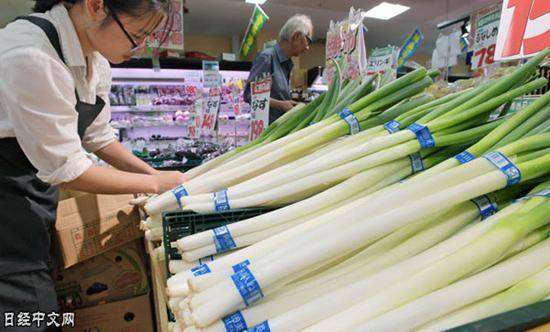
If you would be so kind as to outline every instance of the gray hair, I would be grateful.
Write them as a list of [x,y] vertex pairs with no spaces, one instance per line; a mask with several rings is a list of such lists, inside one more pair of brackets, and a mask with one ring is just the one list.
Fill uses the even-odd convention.
[[287,21],[281,29],[279,35],[279,41],[290,41],[295,33],[299,32],[306,35],[313,29],[313,25],[309,16],[301,14],[295,14],[289,19]]

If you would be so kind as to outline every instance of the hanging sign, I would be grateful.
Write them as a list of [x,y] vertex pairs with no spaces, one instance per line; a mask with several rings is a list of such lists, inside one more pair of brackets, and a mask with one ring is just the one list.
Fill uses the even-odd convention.
[[219,87],[210,88],[208,96],[205,107],[203,111],[202,118],[202,124],[201,129],[206,129],[212,131],[215,129],[217,119],[220,105],[221,95],[221,91]]
[[388,46],[383,48],[375,48],[372,52],[368,59],[367,75],[371,76],[380,73],[382,74],[389,70],[393,69],[396,63],[397,48],[393,46]]
[[326,45],[326,68],[323,75],[327,83],[331,83],[335,72],[335,64],[333,60],[340,64],[343,79],[353,79],[366,72],[367,66],[367,62],[364,32],[366,29],[363,24],[363,13],[359,10],[355,11],[353,7],[350,10],[348,19],[335,23],[331,21],[327,32]]
[[472,32],[473,36],[473,42],[472,69],[480,68],[494,63],[494,57],[496,44],[499,28],[499,24],[501,12],[501,5],[497,4],[481,10],[472,15],[473,19],[474,29]]
[[241,50],[240,52],[242,57],[245,58],[249,55],[253,48],[256,42],[257,38],[263,27],[269,18],[259,5],[256,5],[251,18],[241,45]]
[[202,61],[203,77],[203,87],[206,88],[218,87],[221,86],[221,76],[219,70],[219,61]]
[[495,60],[505,60],[518,59],[532,56],[544,49],[550,46],[550,6],[548,0],[504,0],[502,4],[502,9],[500,17],[500,22],[495,52]]
[[252,141],[259,137],[268,125],[269,119],[269,104],[272,81],[272,76],[266,76],[266,77],[251,83],[251,119],[249,135],[249,140]]
[[423,35],[417,27],[409,36],[404,43],[399,51],[397,62],[398,67],[403,65],[414,53],[423,39]]
[[166,24],[166,28],[162,28],[154,34],[148,37],[146,44],[148,48],[158,48],[170,50],[182,51],[184,48],[183,14],[184,13],[183,4],[184,0],[170,0],[170,13]]

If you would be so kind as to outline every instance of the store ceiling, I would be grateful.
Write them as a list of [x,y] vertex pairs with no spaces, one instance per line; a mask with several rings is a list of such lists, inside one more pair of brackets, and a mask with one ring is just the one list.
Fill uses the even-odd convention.
[[[368,29],[367,38],[368,47],[386,46],[388,44],[399,45],[415,27],[419,27],[426,38],[417,52],[430,55],[439,32],[436,28],[437,24],[444,21],[461,17],[470,13],[475,10],[497,2],[500,0],[386,0],[390,2],[411,6],[410,10],[388,21],[372,19],[366,19],[365,23]],[[211,35],[224,36],[241,35],[245,32],[253,7],[242,0],[186,0],[186,6],[189,10],[189,14],[184,18],[186,34],[197,35]],[[324,38],[330,20],[337,20],[345,17],[350,7],[370,9],[382,0],[269,0],[262,6],[270,18],[264,29],[276,32],[281,28],[287,18],[296,13],[304,13],[311,16],[315,27],[315,38]],[[18,15],[27,13],[32,6],[33,1],[27,0],[0,0],[0,28]]]

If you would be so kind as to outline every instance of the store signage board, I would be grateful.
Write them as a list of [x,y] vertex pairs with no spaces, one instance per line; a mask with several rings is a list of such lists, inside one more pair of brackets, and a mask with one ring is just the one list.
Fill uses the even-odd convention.
[[219,61],[202,61],[203,77],[203,87],[206,88],[219,87],[221,84],[221,76],[219,70]]
[[500,3],[481,10],[473,14],[473,23],[476,29],[472,32],[474,37],[472,49],[473,53],[472,60],[472,69],[478,69],[493,64],[495,60],[494,58],[499,26],[501,11]]
[[500,20],[500,26],[495,49],[495,60],[508,60],[519,59],[533,56],[542,50],[550,46],[550,6],[548,0],[504,0],[502,4],[502,8]]
[[201,129],[205,129],[210,131],[214,131],[216,124],[217,119],[220,105],[221,96],[221,92],[220,87],[211,87],[209,91],[205,106],[204,111],[202,115],[202,122]]
[[248,57],[254,46],[256,42],[258,36],[265,24],[269,18],[259,5],[255,5],[253,13],[246,31],[245,36],[242,42],[240,52],[242,57],[244,58]]
[[414,53],[417,49],[419,45],[422,41],[424,37],[420,30],[417,27],[408,37],[400,49],[397,59],[397,67],[401,66],[406,63],[406,62]]
[[393,46],[388,46],[383,48],[375,48],[372,52],[368,59],[367,75],[371,76],[377,74],[382,74],[389,70],[394,69],[396,62],[397,48]]
[[340,64],[343,79],[354,79],[367,71],[367,62],[364,32],[366,29],[363,23],[364,13],[359,10],[356,10],[352,7],[346,20],[334,23],[332,20],[327,32],[326,45],[326,68],[323,75],[326,82],[330,83],[334,77],[335,67],[333,60]]
[[269,123],[269,104],[272,81],[271,75],[251,83],[251,119],[249,135],[249,140],[252,141],[259,137],[261,134],[267,127]]
[[[162,29],[148,38],[146,43],[148,48],[159,48],[168,50],[183,51],[184,47],[184,31],[183,27],[184,3],[183,5],[184,0],[170,0],[171,7],[169,21],[167,25],[171,30],[166,30]],[[160,45],[161,39],[166,39],[164,43]],[[168,37],[164,38],[167,33]]]

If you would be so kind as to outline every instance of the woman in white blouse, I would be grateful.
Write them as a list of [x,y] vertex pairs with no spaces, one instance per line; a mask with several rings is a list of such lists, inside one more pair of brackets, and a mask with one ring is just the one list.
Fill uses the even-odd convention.
[[[163,1],[147,0],[36,0],[35,14],[18,19],[0,31],[0,316],[0,320],[7,319],[5,313],[15,313],[16,321],[18,312],[53,311],[57,308],[53,283],[48,273],[48,265],[51,230],[55,220],[59,187],[86,192],[110,194],[129,193],[160,193],[183,183],[186,177],[180,172],[158,172],[134,156],[117,141],[109,124],[110,112],[108,101],[111,79],[109,62],[119,63],[129,59],[133,52],[142,48],[146,37],[163,28],[167,21],[168,7]],[[84,150],[94,153],[115,168],[96,167],[86,156]]]

